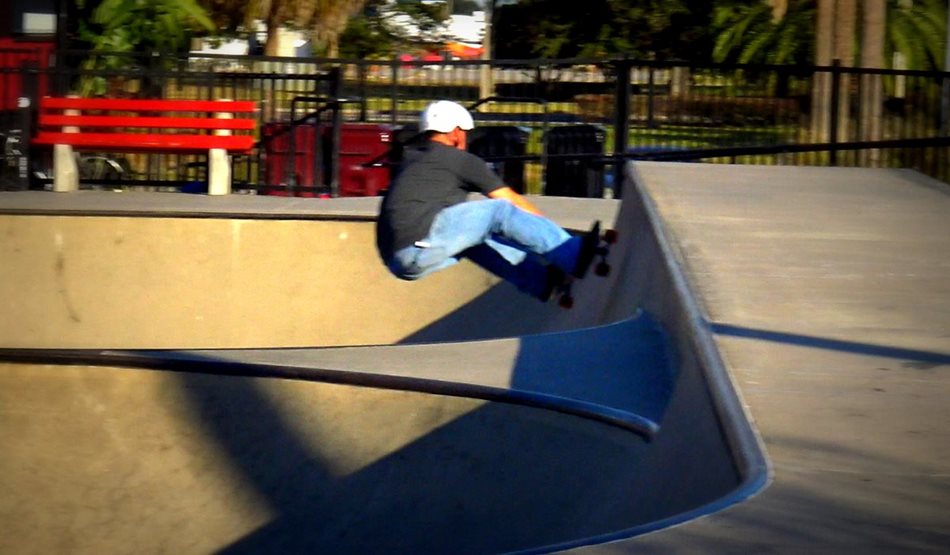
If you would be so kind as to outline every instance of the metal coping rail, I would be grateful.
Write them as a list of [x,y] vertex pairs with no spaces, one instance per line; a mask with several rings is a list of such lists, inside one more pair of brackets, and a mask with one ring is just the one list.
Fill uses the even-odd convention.
[[0,349],[0,362],[38,364],[81,365],[101,365],[106,364],[129,368],[240,377],[273,378],[408,391],[455,397],[472,398],[549,410],[598,422],[619,428],[637,435],[649,443],[659,431],[659,424],[643,416],[589,401],[525,390],[511,389],[430,379],[387,375],[362,372],[266,363],[256,363],[208,358],[172,350],[101,350],[79,349],[7,349]]

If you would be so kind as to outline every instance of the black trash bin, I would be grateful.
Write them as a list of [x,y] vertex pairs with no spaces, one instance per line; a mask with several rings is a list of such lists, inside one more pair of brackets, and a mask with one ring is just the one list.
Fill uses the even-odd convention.
[[493,158],[489,163],[505,184],[519,193],[525,193],[525,163],[523,159],[505,159],[505,157],[517,157],[525,155],[529,132],[522,128],[515,126],[485,126],[477,127],[468,133],[468,140],[467,150],[471,153],[483,158]]
[[571,154],[594,155],[603,155],[606,134],[603,128],[592,125],[570,125],[554,128],[548,131],[545,137],[545,145],[547,156],[545,171],[545,195],[556,196],[599,198],[603,197],[604,185],[604,168],[603,163],[590,157],[570,158]]

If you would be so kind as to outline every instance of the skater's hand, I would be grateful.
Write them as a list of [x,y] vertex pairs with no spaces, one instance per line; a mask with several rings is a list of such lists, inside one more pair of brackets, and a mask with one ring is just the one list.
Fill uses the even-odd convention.
[[503,187],[488,194],[489,198],[507,200],[516,206],[527,212],[540,216],[543,215],[538,208],[524,197],[509,187]]

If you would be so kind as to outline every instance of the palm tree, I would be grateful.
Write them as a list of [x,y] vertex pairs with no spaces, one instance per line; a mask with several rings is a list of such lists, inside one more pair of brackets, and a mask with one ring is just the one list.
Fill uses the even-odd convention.
[[721,2],[715,7],[713,14],[713,29],[718,33],[713,50],[713,61],[720,62],[787,64],[806,63],[810,58],[810,38],[813,34],[815,9],[814,0],[766,0],[753,3],[736,4]]
[[[865,0],[863,8],[862,35],[860,58],[860,66],[867,68],[885,68],[884,39],[886,32],[886,0]],[[881,122],[883,102],[883,83],[880,75],[862,75],[861,80],[861,110],[859,128],[860,140],[869,141],[880,140],[882,136],[882,127]],[[880,151],[875,148],[863,153],[862,165],[874,167],[879,166]]]
[[[836,0],[835,21],[834,51],[835,59],[844,67],[853,67],[855,63],[855,52],[856,44],[855,35],[857,24],[857,9],[856,0]],[[850,84],[852,76],[848,74],[839,75],[837,122],[836,122],[838,137],[844,138],[849,136],[850,116],[849,110],[851,102],[851,88]]]
[[887,34],[885,42],[885,54],[893,61],[896,52],[902,59],[907,69],[933,70],[941,70],[944,56],[947,32],[947,2],[943,0],[889,0],[888,5],[887,24]]
[[787,12],[788,8],[788,0],[768,0],[772,10],[772,15],[773,21],[778,21],[782,20]]
[[[752,3],[739,3],[728,0],[720,0],[715,9],[713,25],[719,32],[713,53],[715,61],[760,62],[781,64],[811,61],[818,66],[829,67],[836,58],[845,66],[854,65],[858,11],[856,0],[763,0]],[[945,0],[866,0],[860,3],[862,18],[861,65],[868,67],[886,67],[897,62],[902,69],[940,69],[940,61],[944,54],[947,29],[947,4]],[[812,94],[812,141],[826,142],[831,134],[828,117],[831,92],[831,75],[827,72],[815,73]],[[847,134],[848,82],[841,82],[838,129],[841,134]],[[883,46],[883,58],[879,51]]]
[[[713,60],[758,63],[813,63],[823,66],[830,65],[836,57],[845,65],[853,65],[857,16],[856,5],[860,4],[863,14],[876,2],[849,0],[761,0],[757,2],[738,2],[734,0],[719,0],[714,9],[713,28],[718,35],[713,52]],[[947,0],[886,0],[886,34],[878,44],[884,44],[886,60],[891,65],[897,52],[905,69],[940,70],[945,50],[947,27]]]
[[315,43],[323,48],[328,57],[339,57],[339,37],[345,29],[350,19],[362,11],[367,0],[309,0],[309,9],[301,14],[309,14],[310,27],[312,31],[312,37]]
[[[814,142],[826,142],[830,134],[830,124],[828,116],[830,112],[831,86],[831,74],[824,72],[816,72],[813,77],[812,86],[811,134],[810,140]],[[815,28],[815,48],[814,63],[818,66],[831,66],[835,51],[835,36],[834,29],[836,0],[817,0],[817,16]]]

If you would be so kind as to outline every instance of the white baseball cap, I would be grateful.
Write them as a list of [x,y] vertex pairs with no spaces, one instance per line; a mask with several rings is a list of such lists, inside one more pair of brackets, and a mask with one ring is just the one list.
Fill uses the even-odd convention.
[[467,109],[455,102],[444,100],[430,103],[421,114],[420,123],[420,132],[435,131],[443,133],[449,133],[457,127],[467,131],[474,128],[473,118]]

